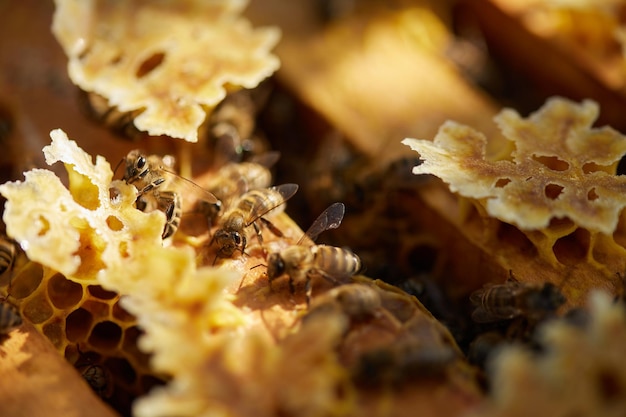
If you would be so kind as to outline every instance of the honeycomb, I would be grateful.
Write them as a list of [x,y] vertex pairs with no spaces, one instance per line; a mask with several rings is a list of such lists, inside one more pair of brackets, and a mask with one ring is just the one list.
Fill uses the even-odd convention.
[[[507,248],[518,256],[523,253],[534,263],[543,262],[546,273],[554,273],[548,280],[560,287],[565,286],[570,303],[582,305],[588,291],[596,285],[613,292],[619,284],[616,273],[623,272],[625,247],[623,243],[622,214],[626,202],[623,191],[626,187],[626,178],[616,175],[617,165],[626,150],[626,138],[610,127],[592,128],[599,112],[597,104],[587,99],[580,104],[554,96],[541,109],[524,119],[514,110],[504,109],[495,119],[502,132],[515,146],[508,159],[490,160],[485,156],[486,138],[474,129],[450,121],[444,124],[433,141],[406,139],[402,142],[418,152],[423,162],[412,170],[416,174],[433,174],[442,179],[452,191],[463,197],[458,209],[465,225],[477,230],[482,244],[498,246],[501,252]],[[545,277],[529,278],[540,283]],[[502,245],[503,239],[511,245]],[[592,280],[586,282],[583,275]]]
[[[365,415],[393,402],[395,394],[384,389],[371,392],[368,381],[381,381],[382,385],[401,386],[421,399],[433,389],[444,393],[437,398],[443,407],[455,411],[480,398],[473,371],[463,359],[450,333],[414,298],[390,286],[364,278],[355,278],[355,282],[372,290],[381,301],[366,309],[365,320],[345,309],[331,309],[331,314],[307,314],[304,282],[297,282],[292,294],[288,279],[276,279],[270,289],[263,267],[263,248],[253,243],[246,248],[248,256],[224,260],[212,267],[213,255],[204,243],[193,245],[183,238],[162,242],[161,234],[165,219],[162,212],[143,213],[132,207],[138,190],[120,181],[113,181],[110,165],[100,155],[95,162],[59,129],[51,132],[52,143],[43,149],[48,163],[63,162],[69,174],[69,190],[49,170],[35,169],[25,173],[25,180],[0,184],[0,193],[7,199],[4,215],[7,234],[18,242],[28,256],[16,265],[12,278],[3,283],[27,320],[32,321],[79,370],[97,364],[112,374],[115,385],[110,401],[125,414],[132,412],[122,407],[163,378],[164,384],[139,397],[131,406],[134,416],[256,415]],[[283,212],[271,218],[286,234],[265,241],[265,249],[271,253],[296,243],[303,234]],[[312,281],[314,301],[334,285],[320,276]],[[401,401],[392,410],[411,409]],[[336,304],[330,292],[330,305]]]
[[83,283],[70,280],[58,272],[31,261],[21,252],[17,259],[12,273],[3,275],[0,284],[0,295],[7,296],[10,302],[18,306],[22,316],[51,341],[55,348],[71,363],[78,367],[102,367],[110,377],[106,378],[101,394],[103,399],[125,414],[129,413],[132,400],[157,384],[163,383],[164,376],[155,374],[150,368],[148,355],[137,349],[137,341],[142,332],[137,324],[137,320],[120,305],[120,295],[103,289],[100,285]]
[[241,88],[253,88],[278,68],[279,60],[269,52],[278,41],[279,31],[275,28],[252,29],[250,23],[239,14],[247,2],[238,0],[214,2],[192,0],[159,2],[143,1],[129,3],[122,1],[98,1],[79,3],[72,0],[55,1],[56,7],[53,22],[53,32],[69,57],[68,72],[73,82],[86,92],[92,92],[107,100],[109,106],[122,113],[133,113],[136,128],[153,136],[163,135],[198,142],[198,130],[206,118],[207,112],[220,102],[228,92]]

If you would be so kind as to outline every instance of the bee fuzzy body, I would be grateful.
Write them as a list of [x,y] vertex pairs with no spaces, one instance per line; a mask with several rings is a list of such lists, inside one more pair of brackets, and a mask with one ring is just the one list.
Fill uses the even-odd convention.
[[233,209],[226,213],[223,217],[222,225],[216,232],[209,244],[218,243],[217,257],[225,258],[230,257],[237,251],[244,253],[247,243],[247,229],[252,225],[256,233],[259,243],[263,243],[260,227],[256,221],[261,221],[266,226],[277,236],[281,237],[282,233],[267,220],[262,217],[269,213],[276,214],[282,212],[285,208],[283,204],[294,195],[298,188],[297,184],[284,184],[279,186],[261,189],[250,190],[240,197]]
[[470,295],[470,300],[475,307],[471,317],[475,322],[482,323],[507,320],[522,316],[532,319],[537,319],[555,311],[566,301],[560,290],[550,283],[545,283],[541,285],[509,281],[503,284],[494,285],[476,291]]
[[162,211],[166,217],[166,223],[162,235],[163,240],[170,237],[178,230],[183,213],[183,199],[179,188],[185,185],[190,190],[199,196],[199,200],[211,204],[220,205],[214,195],[190,181],[175,174],[164,167],[163,159],[157,155],[144,156],[137,150],[133,150],[125,158],[125,171],[123,179],[126,183],[134,185],[138,191],[136,206],[139,210],[146,212],[157,210]]

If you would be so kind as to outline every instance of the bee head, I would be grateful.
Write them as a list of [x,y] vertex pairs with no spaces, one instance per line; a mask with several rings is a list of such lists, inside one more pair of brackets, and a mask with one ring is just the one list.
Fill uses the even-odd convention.
[[282,275],[285,269],[285,265],[283,259],[279,253],[273,253],[269,255],[268,259],[267,274],[270,281]]
[[218,253],[220,257],[231,257],[236,250],[240,247],[242,252],[245,250],[246,240],[244,236],[236,231],[229,231],[224,229],[220,229],[216,231],[216,232],[212,240],[215,241],[219,248]]
[[125,158],[125,171],[123,179],[128,183],[132,183],[143,176],[148,172],[147,167],[147,159],[137,150],[132,150]]

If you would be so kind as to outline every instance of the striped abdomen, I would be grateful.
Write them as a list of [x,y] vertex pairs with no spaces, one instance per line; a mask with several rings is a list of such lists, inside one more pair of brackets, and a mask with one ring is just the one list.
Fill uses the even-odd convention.
[[11,268],[15,257],[16,248],[14,243],[10,240],[6,238],[0,238],[0,275],[2,274]]
[[283,204],[285,201],[285,197],[281,194],[272,188],[267,188],[263,189],[258,189],[249,191],[241,197],[237,205],[237,209],[246,214],[246,226],[248,226],[261,216],[273,210],[273,213],[279,213],[283,211],[285,207]]
[[359,272],[362,265],[359,257],[351,251],[338,247],[323,245],[318,245],[311,248],[311,250],[314,254],[314,258],[312,270],[321,274],[328,278],[343,281]]

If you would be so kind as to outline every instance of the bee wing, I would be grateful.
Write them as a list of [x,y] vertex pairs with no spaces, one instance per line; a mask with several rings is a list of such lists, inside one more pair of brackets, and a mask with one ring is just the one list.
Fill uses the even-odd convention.
[[480,289],[475,291],[470,294],[470,301],[474,306],[478,306],[482,303],[482,299],[485,292],[485,290],[484,289]]
[[184,191],[192,194],[196,196],[200,200],[205,201],[210,204],[216,204],[220,201],[212,193],[205,189],[200,186],[191,180],[178,175],[175,173],[165,168],[162,168],[163,173],[167,174],[168,180],[175,187],[181,187]]
[[267,168],[271,168],[280,158],[281,155],[279,151],[268,151],[261,154],[253,156],[249,161],[263,166]]
[[214,141],[213,164],[219,167],[231,163],[241,161],[241,156],[238,151],[238,146],[239,138],[237,134],[236,129],[232,126],[232,132],[224,133],[215,137]]
[[315,241],[318,236],[324,231],[338,228],[341,223],[345,213],[345,204],[338,202],[332,204],[321,213],[316,219],[298,242],[297,244],[301,244],[305,237],[308,237],[311,241]]
[[[289,200],[297,191],[299,187],[297,184],[289,183],[264,189],[278,194],[279,198],[275,199],[272,203],[267,206],[256,206],[250,213],[246,223],[247,227],[269,212]],[[261,192],[264,190],[252,190],[252,192]]]
[[486,323],[505,320],[511,319],[517,316],[521,313],[519,309],[515,307],[511,306],[503,306],[492,309],[492,311],[479,306],[473,311],[471,316],[473,321],[477,323]]

